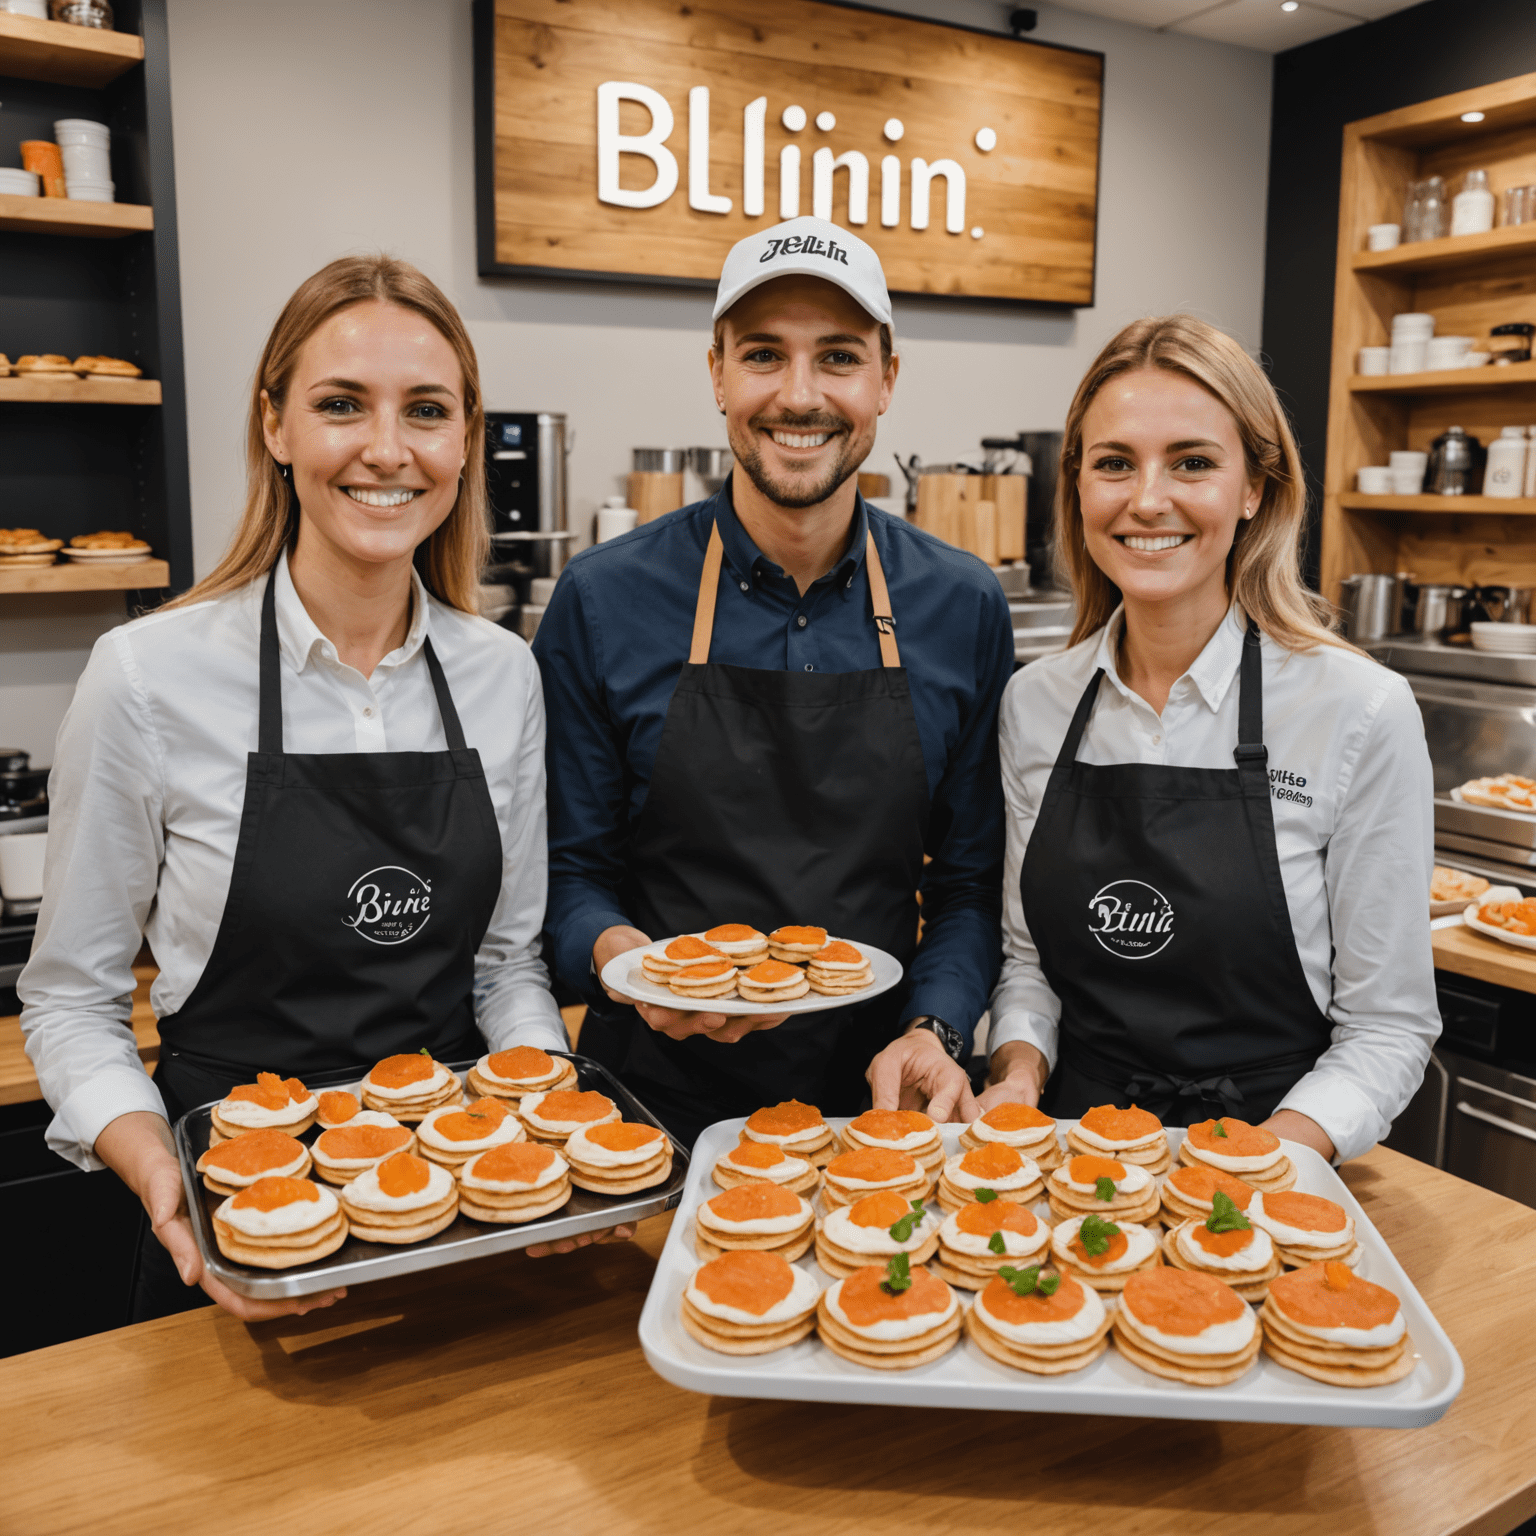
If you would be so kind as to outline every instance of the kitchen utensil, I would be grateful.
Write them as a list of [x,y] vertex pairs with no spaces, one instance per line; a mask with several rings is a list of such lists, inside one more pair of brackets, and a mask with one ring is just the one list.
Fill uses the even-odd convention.
[[[1396,1294],[1420,1360],[1412,1374],[1392,1386],[1362,1389],[1329,1386],[1285,1369],[1262,1353],[1240,1381],[1217,1389],[1194,1388],[1144,1373],[1113,1347],[1086,1369],[1048,1378],[998,1366],[967,1337],[936,1361],[912,1371],[875,1371],[841,1359],[813,1337],[772,1353],[749,1356],[720,1354],[695,1341],[682,1325],[682,1295],[700,1262],[694,1250],[695,1211],[717,1191],[710,1174],[721,1156],[739,1141],[743,1118],[711,1124],[696,1142],[686,1184],[638,1323],[640,1341],[650,1367],[677,1387],[705,1394],[742,1398],[877,1404],[888,1411],[914,1407],[1208,1420],[1414,1428],[1439,1421],[1464,1386],[1465,1372],[1456,1348],[1344,1181],[1316,1151],[1297,1143],[1282,1142],[1298,1173],[1296,1189],[1334,1201],[1352,1217],[1363,1254],[1357,1273]],[[832,1283],[809,1254],[797,1264],[823,1288]],[[946,1156],[959,1152],[959,1125],[941,1127]],[[1176,1159],[1186,1131],[1171,1127],[1166,1133]],[[1053,1221],[1042,1200],[1034,1207],[1041,1220]],[[1076,1122],[1058,1121],[1063,1136]]]
[[632,452],[632,470],[637,473],[680,474],[687,468],[690,450],[682,449],[635,448]]
[[1384,223],[1370,226],[1367,231],[1367,250],[1372,251],[1383,251],[1395,248],[1399,245],[1401,237],[1401,226],[1394,223]]
[[44,832],[18,832],[0,836],[0,894],[8,901],[28,901],[40,899],[43,892],[43,876],[48,833]]
[[1517,186],[1506,189],[1503,195],[1503,203],[1501,223],[1505,226],[1519,225],[1525,223],[1536,213],[1536,208],[1527,201],[1531,188],[1524,186]]
[[1371,346],[1361,348],[1358,353],[1357,370],[1361,376],[1379,376],[1389,373],[1391,348],[1387,346]]
[[1416,587],[1413,626],[1415,632],[1425,638],[1441,639],[1448,632],[1460,629],[1463,622],[1463,605],[1467,597],[1467,588],[1441,584],[1429,584]]
[[1465,433],[1460,426],[1452,426],[1432,442],[1426,476],[1425,488],[1428,493],[1449,496],[1468,494],[1474,483],[1476,461],[1480,447],[1477,439]]
[[1533,588],[1491,585],[1478,587],[1476,591],[1477,598],[1487,615],[1489,622],[1500,625],[1508,629],[1526,625],[1530,620]]
[[1356,472],[1357,490],[1363,494],[1380,495],[1393,494],[1392,470],[1385,466],[1363,466]]
[[1401,574],[1395,575],[1356,573],[1342,581],[1347,637],[1356,643],[1378,640],[1401,631],[1403,598],[1407,577]]
[[1428,457],[1427,452],[1412,450],[1396,450],[1389,455],[1389,468],[1393,484],[1393,493],[1400,495],[1416,495],[1422,492]]
[[1536,326],[1526,322],[1514,322],[1491,327],[1488,347],[1495,365],[1525,362],[1531,360],[1532,336],[1536,334]]
[[638,525],[639,511],[627,505],[624,496],[607,497],[604,506],[596,512],[596,543],[606,542],[632,530]]
[[735,462],[730,448],[695,447],[686,450],[688,467],[703,481],[709,494],[717,492]]

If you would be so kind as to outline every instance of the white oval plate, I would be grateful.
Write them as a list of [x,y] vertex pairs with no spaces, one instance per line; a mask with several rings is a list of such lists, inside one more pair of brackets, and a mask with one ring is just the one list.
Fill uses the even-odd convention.
[[1536,937],[1513,934],[1507,931],[1482,922],[1478,915],[1481,905],[1494,901],[1519,901],[1523,894],[1515,887],[1493,886],[1475,902],[1467,906],[1464,913],[1464,921],[1467,926],[1480,933],[1515,947],[1536,950]]
[[658,953],[677,936],[670,937],[617,956],[606,965],[600,979],[605,987],[637,1001],[678,1010],[735,1015],[795,1014],[821,1012],[862,1003],[894,988],[902,980],[903,968],[895,957],[874,946],[858,941],[858,948],[869,957],[874,974],[871,984],[858,992],[833,998],[812,992],[786,1002],[754,1003],[737,996],[723,999],[686,998],[645,978],[640,962],[647,953]]

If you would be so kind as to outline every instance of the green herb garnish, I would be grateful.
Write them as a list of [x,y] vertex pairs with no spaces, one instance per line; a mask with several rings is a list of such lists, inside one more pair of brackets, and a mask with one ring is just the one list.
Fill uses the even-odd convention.
[[1039,1264],[1020,1269],[1006,1265],[999,1268],[998,1274],[1010,1287],[1016,1295],[1025,1296],[1036,1292],[1047,1297],[1052,1296],[1060,1285],[1060,1275],[1041,1276]]
[[1251,1222],[1228,1195],[1218,1190],[1212,1196],[1212,1213],[1204,1223],[1207,1230],[1213,1233],[1220,1233],[1238,1230],[1251,1230]]
[[419,1053],[431,1059],[429,1049],[424,1047],[419,1049]]
[[977,1203],[987,1204],[995,1200],[999,1197],[996,1191],[988,1188],[978,1188],[972,1192]]
[[914,1229],[924,1218],[926,1213],[924,1200],[918,1199],[910,1202],[912,1209],[908,1214],[898,1219],[888,1230],[892,1239],[898,1242],[906,1242],[912,1237]]
[[1213,1136],[1223,1139],[1229,1139],[1228,1134],[1221,1120],[1219,1119],[1213,1121]]
[[1000,1230],[993,1233],[988,1242],[988,1247],[991,1252],[997,1254],[1002,1254],[1006,1252],[1006,1244],[1003,1234]]
[[1120,1227],[1093,1214],[1083,1218],[1078,1231],[1078,1239],[1087,1255],[1096,1257],[1107,1252],[1112,1238],[1120,1233]]
[[912,1283],[909,1260],[907,1254],[899,1253],[888,1262],[886,1268],[887,1279],[880,1286],[886,1293],[894,1296],[910,1288]]
[[1116,1193],[1114,1181],[1108,1177],[1099,1177],[1095,1183],[1095,1198],[1105,1202],[1109,1202],[1114,1200]]

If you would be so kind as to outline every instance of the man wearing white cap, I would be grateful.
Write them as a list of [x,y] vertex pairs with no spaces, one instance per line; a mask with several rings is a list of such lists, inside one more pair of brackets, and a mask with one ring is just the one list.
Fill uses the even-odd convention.
[[[925,1108],[940,1121],[976,1113],[963,1063],[998,968],[1003,811],[995,743],[997,706],[1014,659],[1009,611],[997,580],[980,561],[865,504],[855,482],[897,381],[888,292],[878,257],[865,242],[824,220],[803,217],[748,236],[727,254],[715,307],[709,376],[738,467],[716,495],[575,556],[563,575],[535,640],[548,710],[550,881],[547,930],[557,972],[590,1003],[580,1048],[609,1066],[687,1143],[708,1123],[794,1097],[844,1115],[865,1106]],[[891,952],[906,970],[902,985],[866,1003],[783,1018],[634,1005],[597,981],[606,962],[652,940],[728,924],[825,927],[831,935]]]

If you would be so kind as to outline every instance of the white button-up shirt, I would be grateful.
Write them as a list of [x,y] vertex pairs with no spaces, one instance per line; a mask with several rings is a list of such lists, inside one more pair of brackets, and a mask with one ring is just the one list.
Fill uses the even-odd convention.
[[[1278,859],[1301,965],[1314,1001],[1332,1023],[1331,1044],[1279,1104],[1315,1119],[1344,1159],[1359,1155],[1381,1138],[1416,1090],[1440,1025],[1429,936],[1428,890],[1433,862],[1432,772],[1417,705],[1405,678],[1356,653],[1328,645],[1293,653],[1264,636],[1261,642],[1265,738]],[[1238,729],[1238,674],[1245,624],[1235,607],[1185,675],[1176,682],[1161,715],[1122,682],[1115,663],[1124,611],[1118,609],[1104,629],[1066,652],[1036,661],[1015,675],[1004,694],[1000,722],[1001,767],[1008,814],[1004,899],[1004,962],[992,1000],[991,1048],[1015,1039],[1030,1042],[1054,1065],[1062,1004],[1046,980],[1022,910],[1020,871],[1041,800],[1079,699],[1097,668],[1106,671],[1079,750],[1078,761],[1232,769]]]
[[[160,970],[150,997],[157,1018],[177,1013],[193,990],[212,951],[229,888],[245,790],[247,754],[257,748],[260,608],[265,578],[223,598],[148,616],[117,628],[98,640],[60,731],[50,781],[50,834],[43,898],[32,956],[18,984],[27,1051],[54,1116],[47,1133],[49,1147],[84,1168],[101,1167],[92,1146],[108,1122],[132,1110],[165,1111],[136,1054],[130,1022],[135,954],[146,937]],[[521,1043],[566,1050],[569,1045],[539,952],[546,888],[544,713],[538,670],[525,643],[504,629],[435,601],[416,577],[411,631],[367,678],[341,661],[296,594],[284,556],[277,566],[275,605],[280,652],[285,750],[296,754],[444,750],[446,743],[422,645],[430,634],[469,744],[480,754],[502,841],[503,887],[475,961],[474,1000],[477,1023],[494,1050]]]

